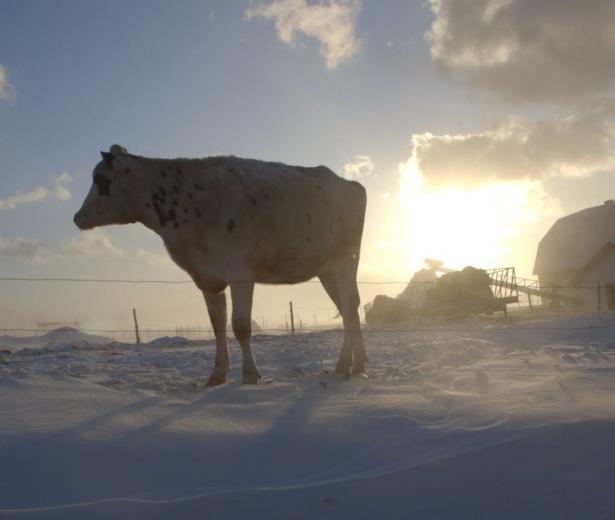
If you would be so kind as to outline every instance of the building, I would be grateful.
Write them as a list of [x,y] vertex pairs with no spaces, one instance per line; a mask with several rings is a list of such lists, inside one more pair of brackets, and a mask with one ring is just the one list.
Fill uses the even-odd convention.
[[[615,310],[615,201],[609,200],[602,205],[585,209],[557,220],[540,242],[537,251],[533,273],[538,276],[541,289],[567,296],[560,301],[566,307],[590,312]],[[551,301],[557,302],[557,298]]]

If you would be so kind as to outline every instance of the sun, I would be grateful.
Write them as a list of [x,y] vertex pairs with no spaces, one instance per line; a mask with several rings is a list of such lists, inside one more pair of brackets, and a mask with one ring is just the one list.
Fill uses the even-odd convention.
[[535,221],[540,217],[543,200],[539,200],[544,194],[540,186],[530,182],[494,183],[468,189],[429,189],[425,184],[413,160],[400,165],[402,184],[399,197],[406,226],[405,234],[410,255],[414,258],[436,258],[443,261],[448,268],[462,268],[469,265],[481,268],[502,267],[511,257],[510,238],[517,234],[522,226]]

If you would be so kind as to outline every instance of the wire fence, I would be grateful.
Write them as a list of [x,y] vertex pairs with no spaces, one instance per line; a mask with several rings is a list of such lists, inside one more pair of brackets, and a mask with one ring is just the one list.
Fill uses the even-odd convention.
[[[547,307],[552,311],[562,311],[564,300],[572,298],[581,303],[587,312],[590,301],[589,310],[606,311],[615,310],[615,284],[541,284],[535,280],[523,280],[531,283],[530,292],[524,293],[516,301],[518,307],[536,308]],[[290,317],[284,314],[279,321],[280,326],[267,326],[265,318],[256,318],[253,322],[253,334],[271,334],[302,333],[343,327],[336,306],[299,306],[294,308],[296,312],[294,326],[290,322]],[[193,280],[86,278],[56,277],[0,277],[0,282],[12,283],[53,283],[76,284],[193,285]],[[405,322],[403,327],[392,326],[374,329],[364,328],[363,333],[394,333],[467,332],[471,330],[481,330],[491,322],[485,322],[473,327],[451,325],[450,321],[426,320],[420,314]],[[166,328],[140,328],[139,332],[142,342],[148,342],[162,336],[180,336],[190,340],[210,340],[215,336],[212,328],[205,325],[192,325]],[[397,297],[424,299],[426,292],[437,280],[414,282],[390,280],[378,281],[368,280],[341,282],[375,286],[405,286],[405,292]],[[135,337],[135,328],[83,328],[76,326],[82,334],[100,335],[118,341],[133,341]],[[517,324],[514,328],[500,328],[513,332],[527,330],[586,330],[600,328],[610,329],[615,327],[615,323],[596,326],[564,327],[555,326],[541,327],[531,326],[525,327]],[[54,329],[47,327],[0,327],[0,334],[18,336],[47,334]],[[447,282],[445,286],[476,286],[480,284],[463,282]],[[531,290],[543,296],[535,298],[532,307]],[[246,280],[235,280],[228,283],[253,283]],[[319,280],[308,280],[307,284],[321,284]],[[545,294],[551,306],[543,306]],[[321,315],[329,316],[323,321],[316,318]],[[369,304],[361,309],[364,313]],[[519,285],[519,290],[524,291],[523,287]]]
[[[451,334],[480,332],[517,335],[522,332],[534,333],[541,332],[561,332],[615,330],[615,323],[610,324],[575,326],[526,326],[518,325],[453,327],[447,326],[413,327],[362,328],[361,333],[368,337],[372,335],[417,334],[447,333]],[[173,329],[152,330],[140,331],[141,343],[148,343],[155,340],[167,337],[172,338],[180,337],[189,341],[210,341],[215,338],[212,329],[204,329],[194,330],[189,334],[176,334]],[[122,343],[134,343],[134,330],[124,329],[78,329],[82,333],[99,335],[103,338]],[[0,329],[5,333],[25,333],[30,335],[21,338],[31,338],[33,333],[43,339],[43,333],[49,333],[49,330],[35,329]],[[255,332],[252,336],[261,334],[272,335],[281,335],[290,333],[284,329],[267,329],[269,330]],[[336,330],[343,334],[343,330],[340,326],[338,329],[296,330],[295,335]],[[58,341],[70,343],[76,339],[67,338]],[[232,338],[232,333],[228,330],[227,334]],[[348,332],[356,332],[360,329],[352,330]]]
[[[183,280],[139,279],[112,279],[84,278],[40,277],[0,277],[0,282],[50,282],[73,283],[128,284],[162,284],[173,285],[194,284],[194,281],[189,279]],[[403,285],[405,286],[410,284],[418,286],[423,285],[433,285],[436,280],[411,282],[407,280],[403,281],[389,280],[382,281],[362,280],[335,280],[335,283],[355,283],[359,285]],[[551,289],[596,289],[598,285],[576,284],[549,284],[545,286]],[[446,285],[451,286],[476,286],[476,283],[460,282],[447,282]],[[228,280],[227,284],[242,284],[255,283],[252,280]],[[307,280],[301,284],[321,284],[320,280]],[[606,286],[602,284],[603,289]]]

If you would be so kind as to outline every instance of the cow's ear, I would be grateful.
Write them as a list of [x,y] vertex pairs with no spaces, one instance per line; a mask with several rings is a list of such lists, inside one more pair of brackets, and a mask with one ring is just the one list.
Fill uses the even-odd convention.
[[102,158],[109,167],[112,168],[114,159],[115,159],[115,155],[113,153],[101,151],[101,154]]

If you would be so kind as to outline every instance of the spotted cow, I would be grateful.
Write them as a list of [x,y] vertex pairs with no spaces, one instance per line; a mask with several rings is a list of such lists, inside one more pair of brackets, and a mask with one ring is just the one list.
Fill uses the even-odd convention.
[[344,326],[344,340],[336,370],[341,373],[364,372],[366,359],[358,312],[359,300],[356,279],[366,204],[366,192],[359,183],[343,179],[324,166],[304,167],[233,157],[212,157],[197,159],[160,159],[131,155],[120,145],[113,145],[93,170],[93,184],[81,208],[74,216],[74,222],[82,230],[113,224],[141,223],[159,235],[174,262],[189,274],[203,294],[216,338],[215,365],[207,384],[211,386],[226,382],[229,366],[226,332],[227,311],[224,290],[229,286],[232,302],[232,328],[243,352],[243,383],[257,383],[260,378],[251,350],[251,311],[255,283],[270,284],[296,284],[317,276],[341,314]]

